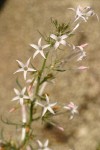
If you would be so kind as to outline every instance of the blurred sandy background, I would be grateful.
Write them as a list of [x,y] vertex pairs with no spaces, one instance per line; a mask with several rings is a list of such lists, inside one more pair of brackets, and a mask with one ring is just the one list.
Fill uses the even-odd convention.
[[[60,132],[55,129],[51,130],[46,130],[38,124],[33,126],[38,129],[37,134],[39,135],[39,139],[45,140],[47,137],[50,141],[50,145],[52,149],[57,150],[70,150],[68,149],[77,150],[95,150],[98,145],[100,141],[100,24],[94,16],[88,23],[83,23],[78,31],[85,31],[83,32],[78,32],[77,37],[72,39],[75,45],[87,42],[90,45],[86,48],[87,56],[81,64],[85,64],[91,68],[87,71],[81,72],[69,71],[58,76],[58,80],[57,84],[52,87],[48,89],[48,91],[53,99],[59,101],[66,103],[72,101],[79,106],[79,115],[73,121],[69,121],[67,115],[58,118],[60,125],[64,127],[65,131],[64,133]],[[13,89],[16,85],[15,81],[16,77],[13,74],[17,68],[16,58],[23,61],[23,62],[27,60],[33,52],[29,45],[31,43],[36,43],[40,36],[37,30],[41,31],[43,33],[47,33],[51,30],[50,17],[56,18],[61,22],[69,21],[70,17],[74,17],[73,13],[66,8],[73,7],[77,7],[80,3],[80,5],[85,6],[90,5],[96,12],[100,16],[100,0],[6,0],[4,7],[1,9],[0,7],[0,113],[10,117],[13,114],[8,114],[9,109],[14,105],[11,100],[14,95]],[[13,115],[14,120],[19,119]],[[9,134],[13,135],[11,129]],[[3,127],[3,126],[0,122],[0,126]]]

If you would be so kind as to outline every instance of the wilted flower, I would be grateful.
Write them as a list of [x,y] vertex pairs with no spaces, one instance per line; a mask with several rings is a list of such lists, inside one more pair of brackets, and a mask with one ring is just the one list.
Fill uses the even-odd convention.
[[36,55],[40,53],[42,56],[42,57],[46,59],[46,58],[43,52],[44,49],[50,46],[50,44],[49,44],[42,46],[41,43],[42,38],[40,38],[38,42],[38,45],[32,44],[29,45],[34,48],[35,50],[36,48],[36,51],[33,56],[33,60],[36,56]]
[[87,43],[85,44],[83,44],[79,46],[74,46],[73,44],[73,49],[77,54],[78,58],[77,61],[81,61],[86,55],[86,52],[84,51],[84,47],[88,45]]
[[46,100],[47,104],[44,105],[38,102],[35,103],[39,105],[42,107],[43,107],[43,111],[42,116],[43,117],[47,111],[49,111],[53,114],[55,114],[52,107],[56,105],[57,103],[57,102],[50,104],[49,102],[49,98],[46,94]]
[[86,23],[87,21],[88,20],[90,16],[92,16],[96,15],[97,19],[99,20],[98,16],[90,6],[85,7],[83,8],[80,6],[78,6],[76,10],[73,8],[68,8],[76,12],[75,21],[74,22],[80,19],[83,19]]
[[73,119],[75,113],[76,115],[78,112],[77,108],[78,110],[78,106],[77,106],[72,102],[71,102],[66,106],[63,107],[71,112],[70,120],[71,119]]
[[14,92],[15,92],[17,96],[12,99],[12,101],[20,100],[19,101],[22,106],[24,102],[24,99],[29,99],[29,96],[25,95],[26,89],[26,87],[24,87],[20,93],[16,88],[14,88]]
[[48,146],[49,142],[48,138],[43,145],[40,140],[37,140],[37,142],[39,146],[38,150],[51,150]]
[[24,64],[18,60],[16,60],[20,66],[21,68],[17,70],[14,74],[18,72],[24,72],[24,79],[26,80],[27,71],[28,72],[32,72],[37,71],[35,69],[31,68],[28,67],[30,62],[30,58],[31,59],[30,57],[27,62]]

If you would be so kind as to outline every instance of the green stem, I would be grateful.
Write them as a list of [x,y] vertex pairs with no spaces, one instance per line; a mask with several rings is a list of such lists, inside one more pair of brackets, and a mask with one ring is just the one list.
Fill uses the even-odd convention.
[[[42,67],[38,75],[37,85],[35,93],[35,97],[39,96],[38,95],[40,85],[41,79],[42,74],[45,68],[46,63],[49,52],[47,52],[46,55],[46,59],[44,59]],[[33,109],[34,105],[32,101],[31,103],[30,110],[30,122],[29,124],[30,126],[33,119],[32,117],[33,115]],[[34,98],[34,100],[35,100],[35,99]]]
[[[37,85],[35,93],[35,97],[33,101],[31,102],[30,107],[30,112],[29,125],[30,129],[31,127],[31,125],[34,120],[33,117],[33,111],[34,105],[34,101],[36,101],[36,97],[38,96],[40,84],[43,71],[44,71],[47,59],[49,52],[47,52],[46,55],[46,59],[44,59],[41,69],[38,75]],[[29,139],[30,138],[27,139],[26,137],[25,139],[19,148],[23,148]],[[39,116],[37,119],[40,118]]]
[[36,89],[35,96],[38,96],[39,89],[40,85],[41,77],[44,70],[47,59],[49,52],[47,52],[46,57],[46,59],[44,59],[43,64],[38,76],[37,86]]

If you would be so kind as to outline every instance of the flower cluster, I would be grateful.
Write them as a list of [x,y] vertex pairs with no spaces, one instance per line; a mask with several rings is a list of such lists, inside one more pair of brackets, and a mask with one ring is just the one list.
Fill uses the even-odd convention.
[[[65,112],[67,113],[67,109],[70,113],[70,119],[74,119],[73,118],[77,113],[78,115],[78,106],[71,102],[67,105],[66,104],[60,105],[59,102],[50,102],[49,97],[49,96],[45,91],[46,86],[50,83],[54,83],[55,75],[55,73],[65,71],[62,64],[66,63],[67,60],[75,57],[77,61],[81,61],[86,55],[86,51],[85,53],[84,47],[88,45],[87,43],[76,46],[73,44],[68,42],[69,37],[75,34],[76,30],[80,27],[80,22],[79,22],[75,25],[69,26],[69,24],[64,24],[66,23],[59,24],[57,20],[52,20],[52,22],[55,27],[55,33],[52,32],[49,36],[44,37],[40,37],[38,41],[38,45],[34,44],[30,44],[31,47],[35,49],[35,51],[33,55],[32,53],[33,59],[37,59],[36,58],[39,53],[43,60],[43,63],[41,67],[36,69],[32,63],[31,57],[27,60],[25,64],[18,60],[16,60],[19,66],[19,68],[14,74],[21,72],[23,72],[23,73],[25,85],[22,89],[22,86],[17,82],[20,89],[20,90],[14,88],[14,91],[16,95],[12,100],[13,101],[18,101],[18,108],[21,108],[22,120],[20,125],[19,123],[19,127],[20,127],[22,132],[21,137],[20,145],[15,145],[14,149],[17,150],[21,150],[26,148],[26,150],[33,150],[33,144],[30,143],[31,139],[35,139],[33,140],[38,142],[38,150],[51,150],[48,146],[49,141],[48,140],[43,144],[34,136],[32,127],[32,123],[35,121],[41,120],[41,121],[51,125],[63,132],[64,128],[60,126],[53,120],[53,116],[59,115],[59,113],[63,115],[64,111]],[[89,7],[81,8],[79,5],[76,10],[72,8],[69,8],[75,12],[75,18],[74,23],[79,20],[81,19],[87,22],[90,16],[92,16],[96,15],[98,19],[97,14],[93,11],[91,7]],[[52,56],[60,50],[66,48],[64,47],[69,48],[73,51],[73,53],[60,59],[56,56],[55,57],[52,61],[53,62],[49,61],[48,62],[50,53],[52,53]],[[80,70],[84,70],[88,68],[89,67],[84,66],[80,66],[76,69]],[[42,46],[42,40],[45,40],[46,44]],[[9,111],[11,112],[15,111],[17,107],[16,107],[12,109]],[[9,146],[13,146],[11,144],[11,142]]]

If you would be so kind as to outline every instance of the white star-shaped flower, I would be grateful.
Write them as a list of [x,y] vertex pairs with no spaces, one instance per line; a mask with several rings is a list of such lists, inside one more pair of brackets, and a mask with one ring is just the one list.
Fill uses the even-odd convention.
[[35,69],[31,68],[28,67],[30,62],[30,58],[31,59],[30,57],[27,62],[24,64],[20,61],[18,60],[16,60],[21,68],[17,70],[14,74],[18,72],[24,72],[24,78],[26,81],[27,72],[32,72],[37,71]]
[[61,44],[65,46],[66,46],[67,41],[66,43],[65,39],[68,38],[68,35],[65,34],[61,36],[57,36],[53,34],[51,34],[50,37],[56,41],[54,45],[54,47],[56,50],[59,46]]
[[70,120],[71,119],[73,119],[75,113],[76,115],[78,112],[77,108],[78,110],[78,106],[77,106],[72,102],[71,102],[66,106],[63,107],[71,112]]
[[37,142],[39,146],[38,150],[51,150],[48,146],[49,142],[48,138],[43,145],[40,140],[37,140]]
[[68,8],[76,12],[75,19],[75,21],[73,22],[75,22],[81,18],[82,19],[86,22],[87,22],[88,18],[91,16],[97,15],[96,16],[99,22],[99,18],[98,15],[93,11],[95,10],[91,10],[93,9],[89,6],[83,8],[80,6],[78,6],[76,10],[73,8]]
[[49,102],[49,98],[46,94],[46,102],[48,102],[44,105],[38,102],[35,103],[39,105],[42,107],[43,107],[42,118],[48,110],[50,112],[53,114],[55,114],[55,113],[52,108],[54,106],[58,103],[57,102],[50,104]]
[[43,52],[44,49],[50,46],[50,44],[49,44],[42,46],[41,43],[42,38],[41,37],[38,41],[38,45],[32,44],[29,45],[34,48],[35,50],[36,48],[36,51],[33,56],[33,60],[36,56],[37,55],[40,53],[42,56],[42,57],[46,59],[46,58]]
[[25,95],[26,89],[26,87],[24,87],[21,91],[20,93],[15,87],[14,90],[14,91],[17,96],[12,99],[12,101],[20,100],[19,101],[22,106],[24,102],[24,99],[30,99],[29,96]]

